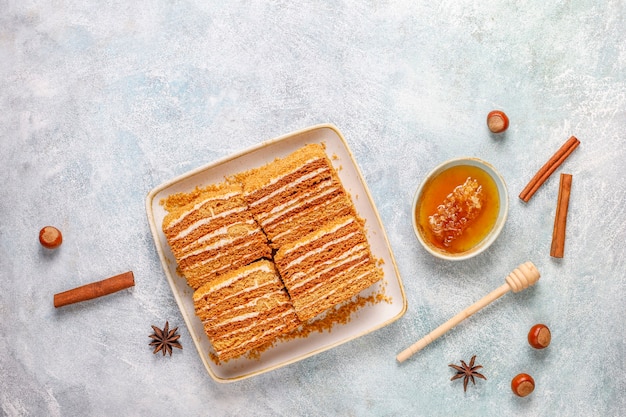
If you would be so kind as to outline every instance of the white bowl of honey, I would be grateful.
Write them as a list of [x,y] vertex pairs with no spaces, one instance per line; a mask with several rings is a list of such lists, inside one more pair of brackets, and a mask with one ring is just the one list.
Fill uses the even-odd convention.
[[449,260],[464,260],[480,254],[494,242],[500,233],[506,220],[508,211],[508,194],[504,180],[492,165],[480,159],[471,157],[464,157],[449,160],[437,166],[430,172],[416,191],[412,207],[413,225],[416,236],[425,249],[436,257]]

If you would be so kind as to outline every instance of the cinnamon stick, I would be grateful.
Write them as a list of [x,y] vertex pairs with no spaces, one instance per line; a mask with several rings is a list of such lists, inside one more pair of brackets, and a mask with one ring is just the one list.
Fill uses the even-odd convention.
[[578,146],[580,142],[575,136],[571,136],[548,161],[541,168],[525,187],[518,197],[527,203],[533,195],[550,176],[565,160]]
[[134,286],[134,275],[132,271],[129,271],[106,279],[81,286],[64,292],[58,293],[54,295],[54,304],[55,308],[108,295],[121,290]]
[[550,254],[552,257],[563,258],[564,252],[567,217],[572,180],[572,175],[563,173],[560,176],[559,190],[552,239]]

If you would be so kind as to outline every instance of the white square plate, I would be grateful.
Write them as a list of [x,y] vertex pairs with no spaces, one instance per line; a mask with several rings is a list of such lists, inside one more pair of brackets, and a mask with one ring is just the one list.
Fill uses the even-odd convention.
[[[148,218],[158,252],[169,283],[187,326],[207,370],[216,381],[229,382],[253,376],[303,359],[359,337],[392,323],[403,315],[407,306],[404,290],[388,240],[370,194],[344,138],[334,125],[318,125],[270,140],[244,151],[199,168],[156,187],[148,194],[146,203]],[[348,323],[334,325],[331,332],[312,332],[309,337],[280,342],[264,352],[256,359],[241,358],[218,364],[214,363],[209,356],[212,348],[208,338],[205,334],[200,319],[195,315],[192,296],[193,291],[176,271],[176,262],[160,226],[166,213],[160,202],[171,194],[181,192],[188,192],[196,188],[223,181],[225,177],[269,163],[278,157],[283,157],[309,143],[324,143],[326,151],[336,169],[344,187],[352,198],[358,214],[366,221],[365,226],[373,255],[383,261],[382,267],[384,274],[384,292],[392,301],[368,304],[354,313]],[[376,284],[360,294],[366,296],[382,289]]]

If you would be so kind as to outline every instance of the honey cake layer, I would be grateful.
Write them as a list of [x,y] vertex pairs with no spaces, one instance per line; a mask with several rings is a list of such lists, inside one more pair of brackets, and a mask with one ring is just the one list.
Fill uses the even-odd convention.
[[383,275],[371,253],[361,222],[353,216],[345,216],[328,223],[316,231],[290,244],[283,246],[276,252],[274,260],[299,318],[304,321],[314,317],[331,307],[349,299],[381,279]]
[[353,206],[321,144],[308,144],[284,158],[276,160],[259,168],[251,170],[237,176],[243,183],[244,197],[254,218],[262,228],[270,241],[271,246],[276,249],[313,231],[330,219],[356,214]]
[[[185,201],[185,194],[181,193],[168,197],[165,204],[171,210],[163,220],[163,230],[169,245],[177,261],[179,269],[194,290],[229,269],[245,265],[258,259],[271,257],[271,251],[265,235],[251,215],[243,198],[241,184],[232,182],[224,182],[204,189],[197,189],[187,195],[189,200]],[[173,202],[168,206],[168,201],[171,197]]]
[[219,359],[225,361],[242,355],[250,350],[271,342],[281,335],[293,330],[300,324],[284,287],[272,262],[265,260],[261,260],[223,275],[195,291],[193,297],[196,314],[202,321],[205,331],[211,342]]

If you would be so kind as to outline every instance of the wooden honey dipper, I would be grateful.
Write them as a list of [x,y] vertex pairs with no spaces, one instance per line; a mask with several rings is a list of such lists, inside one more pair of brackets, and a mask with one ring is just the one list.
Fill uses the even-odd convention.
[[538,270],[532,262],[528,261],[520,265],[509,274],[505,279],[505,284],[491,292],[475,303],[459,313],[414,344],[397,355],[396,359],[399,363],[404,361],[450,330],[461,322],[511,290],[515,293],[525,289],[534,284],[539,280],[540,274]]

